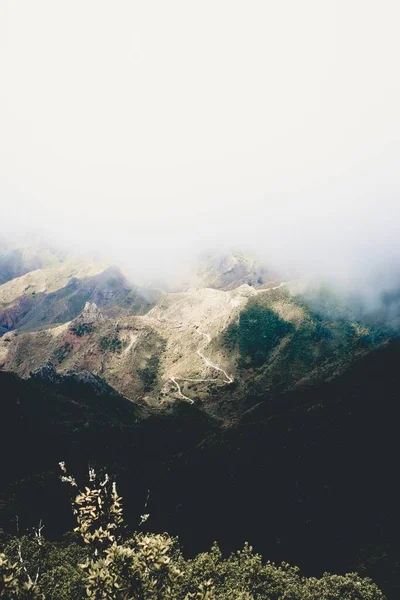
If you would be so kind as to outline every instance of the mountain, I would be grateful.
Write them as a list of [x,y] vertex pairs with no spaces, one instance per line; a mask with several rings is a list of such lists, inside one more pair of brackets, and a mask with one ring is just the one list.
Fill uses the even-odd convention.
[[[30,331],[42,329],[46,326],[64,323],[76,317],[83,308],[86,301],[93,300],[106,310],[111,311],[115,307],[136,312],[145,311],[150,304],[149,294],[141,295],[138,288],[129,284],[120,270],[105,263],[68,256],[53,265],[30,270],[21,275],[7,280],[0,287],[0,333],[12,330]],[[24,270],[29,268],[29,263],[24,265]]]
[[162,527],[179,533],[187,547],[206,548],[212,539],[224,540],[223,550],[230,551],[247,539],[266,556],[299,564],[307,575],[325,571],[344,572],[348,569],[367,574],[380,584],[389,599],[399,598],[400,528],[396,471],[400,447],[398,432],[400,376],[399,372],[400,346],[397,340],[358,358],[346,371],[324,382],[309,384],[272,397],[268,394],[258,396],[258,403],[233,424],[209,436],[203,443],[176,458],[154,493],[159,500],[152,508],[155,529]]
[[179,535],[189,555],[203,550],[217,537],[224,551],[234,550],[247,539],[268,558],[300,564],[307,574],[356,569],[373,577],[388,593],[398,597],[399,561],[396,473],[400,349],[398,339],[400,293],[394,291],[372,304],[359,295],[338,293],[332,286],[285,280],[266,265],[240,254],[206,257],[193,274],[172,291],[135,285],[118,267],[104,262],[60,253],[24,250],[17,260],[9,256],[1,263],[0,316],[2,327],[0,338],[0,452],[7,457],[0,482],[0,515],[3,527],[11,531],[15,513],[26,528],[43,516],[49,536],[57,537],[71,528],[66,496],[57,479],[57,462],[64,459],[78,476],[91,464],[116,474],[133,526],[150,490],[150,529]]
[[322,571],[341,572],[355,570],[374,578],[390,599],[398,597],[400,553],[396,469],[399,451],[398,427],[400,343],[393,342],[358,358],[346,372],[320,384],[306,385],[271,398],[268,393],[231,425],[214,418],[182,399],[160,412],[126,400],[91,375],[59,374],[47,367],[30,379],[20,379],[15,374],[0,372],[0,453],[4,457],[0,490],[1,526],[14,532],[14,514],[18,514],[22,531],[43,519],[49,539],[56,538],[72,527],[68,497],[58,478],[57,461],[66,460],[70,471],[81,477],[89,464],[116,474],[129,524],[134,527],[150,492],[148,530],[178,533],[188,556],[208,548],[216,538],[225,552],[237,549],[247,539],[268,558],[300,564],[305,575],[320,575]]
[[198,266],[183,285],[187,290],[194,289],[210,288],[221,290],[232,290],[244,284],[250,285],[260,289],[264,287],[271,287],[282,280],[282,276],[276,271],[266,265],[255,257],[250,256],[238,251],[222,254],[205,254],[199,258]]
[[63,459],[78,476],[86,472],[89,463],[100,470],[106,468],[121,479],[121,488],[136,488],[136,492],[130,494],[132,519],[142,509],[147,490],[155,488],[161,472],[175,455],[197,445],[216,429],[218,422],[184,402],[178,402],[166,412],[150,411],[144,403],[129,401],[89,372],[58,374],[50,365],[46,365],[31,378],[21,379],[13,373],[0,372],[0,454],[4,458],[0,486],[0,527],[13,533],[15,514],[19,516],[22,530],[35,522],[39,513],[46,522],[47,537],[54,537],[70,529],[72,525],[68,497],[59,481],[58,462]]
[[327,287],[310,288],[301,282],[280,281],[275,273],[259,262],[237,253],[220,257],[207,257],[194,274],[191,283],[182,284],[181,291],[169,292],[135,286],[117,268],[102,262],[65,256],[53,265],[29,271],[0,285],[0,323],[4,330],[0,342],[0,368],[27,377],[50,362],[59,373],[88,371],[103,379],[121,394],[133,400],[146,401],[149,407],[165,408],[178,399],[182,399],[224,419],[238,418],[260,394],[277,394],[307,383],[323,381],[343,372],[357,357],[368,353],[393,337],[394,329],[385,322],[384,314],[373,318],[363,313],[359,299],[344,300]]
[[0,244],[0,284],[1,284],[35,270],[57,266],[61,264],[64,254],[61,250],[45,247],[40,244],[30,245],[9,245],[4,242]]

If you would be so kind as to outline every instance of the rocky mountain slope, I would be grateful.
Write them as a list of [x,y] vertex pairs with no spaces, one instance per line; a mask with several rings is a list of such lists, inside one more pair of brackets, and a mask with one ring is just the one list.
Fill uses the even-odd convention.
[[335,572],[355,570],[376,580],[390,599],[399,597],[399,523],[396,467],[398,460],[399,374],[400,344],[392,343],[358,358],[346,372],[324,383],[309,385],[271,397],[266,394],[231,427],[183,400],[176,400],[167,410],[155,412],[124,399],[94,376],[61,375],[46,369],[26,381],[10,373],[0,372],[0,453],[5,457],[0,484],[0,526],[15,533],[14,515],[18,514],[22,531],[44,520],[47,538],[57,537],[72,527],[68,499],[58,477],[57,461],[64,460],[78,477],[90,466],[116,473],[129,523],[134,528],[149,494],[149,531],[169,531],[180,536],[187,556],[208,549],[216,537],[225,552],[237,549],[247,539],[261,552],[275,561],[286,560],[300,564],[305,575],[320,575],[323,569]]
[[247,539],[272,560],[287,559],[302,566],[307,574],[319,575],[322,568],[337,571],[356,569],[373,577],[393,598],[398,597],[399,563],[396,473],[400,350],[397,336],[399,321],[399,294],[392,292],[371,312],[360,297],[340,296],[327,286],[310,286],[298,281],[287,281],[250,259],[235,255],[209,260],[174,292],[135,286],[115,266],[62,255],[51,264],[18,264],[19,272],[0,285],[2,332],[0,339],[0,451],[8,456],[0,484],[0,524],[10,530],[15,513],[27,528],[44,516],[48,535],[58,536],[72,526],[61,515],[69,513],[56,474],[58,460],[66,460],[77,475],[93,464],[116,473],[133,525],[150,491],[150,529],[179,534],[189,554],[207,549],[216,536],[225,550],[234,550]]
[[244,284],[250,285],[260,289],[264,287],[269,287],[275,283],[278,284],[281,280],[282,276],[277,271],[272,269],[256,258],[237,251],[220,255],[218,254],[207,254],[199,258],[199,264],[189,276],[183,285],[187,290],[196,289],[209,288],[223,290],[232,290]]
[[102,262],[84,260],[73,257],[66,257],[63,261],[47,267],[39,268],[8,280],[0,286],[0,334],[12,330],[31,331],[66,322],[77,316],[84,307],[86,301],[93,300],[106,311],[126,309],[135,312],[145,311],[150,304],[150,292],[143,297],[137,287],[130,285],[119,270]]
[[166,292],[133,286],[117,268],[98,262],[66,257],[50,267],[35,269],[0,285],[0,322],[4,330],[0,342],[0,368],[27,377],[50,362],[60,373],[88,371],[102,378],[120,393],[133,400],[144,400],[150,407],[162,408],[179,399],[198,404],[210,412],[229,418],[247,409],[260,393],[276,394],[306,383],[323,381],[344,371],[357,356],[365,354],[389,340],[394,332],[381,320],[366,319],[355,302],[346,304],[329,289],[319,288],[312,291],[297,282],[280,282],[277,275],[256,261],[237,254],[207,260],[194,275],[190,283],[182,284],[182,291]]
[[61,264],[65,255],[63,251],[52,248],[44,247],[39,243],[26,245],[10,244],[0,240],[0,284],[1,284],[35,270],[57,266]]

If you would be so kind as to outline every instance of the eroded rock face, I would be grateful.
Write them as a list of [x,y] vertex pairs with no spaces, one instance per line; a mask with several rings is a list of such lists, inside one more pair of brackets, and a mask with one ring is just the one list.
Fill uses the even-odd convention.
[[75,322],[80,323],[92,324],[104,321],[104,316],[98,307],[95,302],[86,302],[84,308],[79,316],[75,320]]

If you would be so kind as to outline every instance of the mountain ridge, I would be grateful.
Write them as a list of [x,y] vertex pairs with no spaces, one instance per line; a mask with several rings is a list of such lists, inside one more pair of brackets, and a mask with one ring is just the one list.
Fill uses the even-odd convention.
[[194,272],[192,284],[183,284],[181,290],[171,292],[138,287],[128,281],[118,268],[102,263],[95,263],[64,257],[62,264],[48,269],[35,270],[0,285],[0,321],[3,325],[3,335],[0,339],[0,368],[27,377],[50,361],[59,373],[89,371],[132,400],[143,401],[155,409],[165,409],[178,399],[197,404],[210,413],[230,419],[248,408],[246,399],[267,392],[273,395],[306,383],[322,381],[343,372],[357,356],[365,354],[391,339],[396,334],[381,322],[364,322],[356,301],[353,307],[325,288],[309,289],[299,282],[277,280],[276,273],[259,262],[237,253],[230,256],[210,257]]

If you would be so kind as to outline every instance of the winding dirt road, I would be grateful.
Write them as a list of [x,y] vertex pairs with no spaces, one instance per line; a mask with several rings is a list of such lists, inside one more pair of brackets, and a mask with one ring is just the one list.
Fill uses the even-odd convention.
[[[208,358],[202,352],[212,339],[210,334],[199,331],[196,332],[205,338],[205,342],[198,348],[197,353],[199,357],[203,360],[206,366],[220,372],[224,375],[224,379],[223,383],[230,384],[235,380],[221,367],[218,364],[214,363]],[[176,385],[178,395],[183,399],[187,400],[191,403],[195,403],[192,399],[186,396],[182,393],[181,388],[177,380],[192,382],[215,382],[215,379],[206,378],[200,379],[181,377],[175,375],[168,378]],[[264,293],[280,288],[292,282],[282,282],[278,285],[270,288],[260,290],[256,290],[256,294]]]
[[[187,400],[192,404],[195,402],[190,398],[184,395],[181,390],[180,386],[175,377],[171,376],[170,379],[175,385],[177,388],[177,392],[179,396],[183,399]],[[187,379],[182,379],[182,378],[180,379],[185,380]]]
[[[228,375],[226,371],[216,364],[214,363],[203,354],[199,348],[196,353],[200,356],[207,366],[212,368],[223,373],[226,379],[225,378],[225,383],[229,383],[227,384],[233,383],[234,379]],[[198,333],[206,338],[206,342],[205,346],[209,343],[211,342],[211,338],[210,334],[201,332],[199,331]]]
[[130,333],[130,340],[129,344],[124,350],[122,354],[124,355],[124,356],[128,354],[137,339],[138,336],[134,334]]
[[[226,373],[227,372],[218,365],[214,363],[202,353],[202,350],[211,342],[211,338],[210,334],[197,331],[197,333],[205,338],[205,342],[197,351],[197,353],[207,366],[224,374],[225,379],[224,382],[228,384],[233,383],[234,379]],[[199,383],[202,382],[215,382],[215,379],[207,378],[196,379],[194,378],[187,378],[175,376],[170,376],[170,381],[172,381],[176,387],[180,397],[194,403],[192,399],[184,395],[181,390],[180,386],[177,380],[195,382]]]

